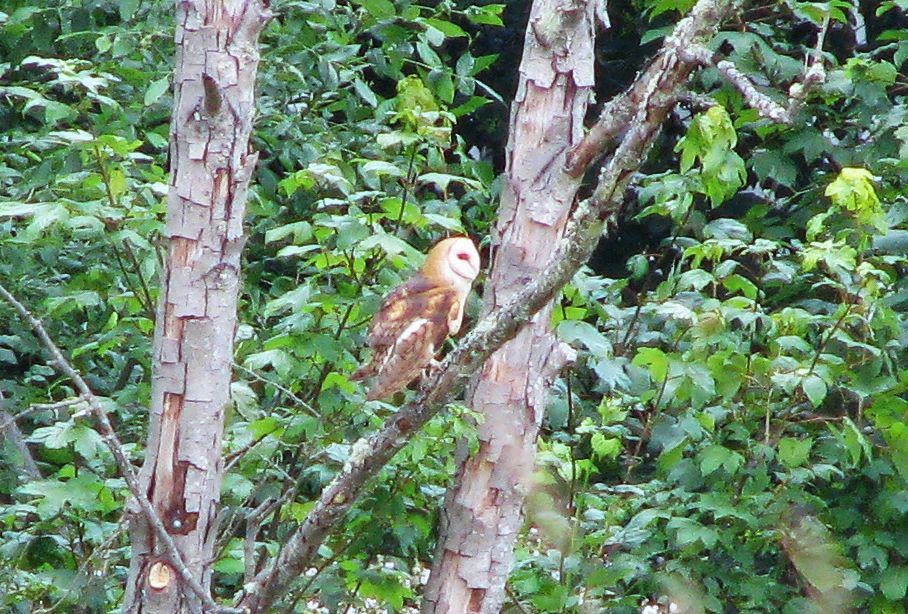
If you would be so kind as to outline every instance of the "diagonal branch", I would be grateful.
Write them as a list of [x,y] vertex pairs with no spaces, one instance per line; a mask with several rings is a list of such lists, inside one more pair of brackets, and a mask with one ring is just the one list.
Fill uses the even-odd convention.
[[[679,52],[710,36],[735,4],[736,0],[700,0],[688,16],[679,23],[651,65],[620,98],[634,102],[622,122],[631,126],[601,173],[593,196],[578,204],[548,265],[507,304],[485,316],[441,364],[440,368],[423,382],[415,399],[401,408],[378,433],[355,443],[351,457],[344,468],[324,490],[314,508],[286,542],[280,553],[246,587],[238,605],[251,612],[265,611],[289,589],[291,583],[314,558],[321,543],[348,511],[367,483],[408,441],[410,436],[440,410],[463,386],[467,378],[499,347],[514,336],[573,276],[588,259],[606,228],[615,220],[621,207],[624,190],[643,161],[667,114],[674,105],[679,89],[696,65]],[[613,139],[589,138],[583,149],[584,167],[600,155]]]
[[677,88],[695,68],[713,66],[740,92],[748,105],[756,110],[765,118],[778,123],[790,124],[809,92],[826,79],[822,56],[822,48],[829,21],[828,16],[817,38],[817,43],[801,82],[792,85],[788,94],[788,107],[783,108],[768,96],[760,92],[747,76],[736,68],[732,62],[720,59],[705,47],[709,33],[720,23],[712,20],[720,10],[726,14],[743,0],[698,1],[688,17],[679,23],[654,59],[626,91],[616,96],[605,105],[596,123],[591,126],[585,137],[568,156],[567,172],[574,177],[582,175],[596,159],[609,151],[630,126],[639,127],[640,112],[647,113],[654,108],[649,105],[663,106],[652,95],[667,95],[678,97]]
[[187,567],[175,543],[161,521],[141,487],[134,469],[103,407],[80,374],[69,362],[47,333],[41,322],[4,287],[0,284],[0,296],[10,304],[30,326],[35,334],[52,356],[52,361],[59,371],[70,378],[80,393],[81,399],[87,402],[98,424],[100,433],[104,442],[111,451],[121,475],[125,480],[132,495],[137,501],[162,544],[174,567],[185,584],[194,592],[210,611],[232,611],[216,605],[211,596],[193,576]]
[[[636,140],[629,135],[627,131],[641,128],[640,121],[656,130],[661,126],[661,121],[672,107],[678,94],[677,89],[698,65],[697,60],[688,56],[687,51],[694,46],[703,44],[717,29],[723,19],[741,0],[700,0],[692,9],[689,15],[679,22],[651,62],[637,77],[631,86],[606,104],[596,122],[589,130],[586,136],[568,156],[567,173],[576,177],[584,173],[594,161],[608,151],[622,134],[621,144]],[[659,118],[650,116],[654,111]]]

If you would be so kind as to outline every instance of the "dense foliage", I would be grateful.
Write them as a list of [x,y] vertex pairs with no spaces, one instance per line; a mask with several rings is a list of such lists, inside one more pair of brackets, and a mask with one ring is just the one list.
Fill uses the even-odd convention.
[[[579,360],[554,387],[539,450],[538,488],[529,496],[527,531],[518,551],[508,593],[522,611],[636,611],[642,603],[671,600],[697,611],[903,611],[908,585],[908,284],[908,127],[904,1],[884,1],[858,15],[848,2],[767,2],[742,14],[713,45],[768,93],[788,92],[829,20],[822,58],[828,74],[789,127],[762,120],[714,70],[702,71],[638,178],[614,236],[565,292],[555,316],[558,334],[580,350]],[[291,2],[275,4],[276,17],[263,32],[255,148],[262,153],[250,198],[233,410],[228,422],[216,592],[228,597],[243,583],[245,526],[254,509],[270,499],[279,501],[258,535],[258,555],[272,554],[348,456],[352,442],[378,426],[395,406],[365,401],[363,388],[347,380],[362,356],[364,329],[382,294],[420,264],[420,253],[445,233],[467,232],[481,240],[494,223],[501,127],[516,66],[486,51],[490,39],[518,41],[525,4],[425,3],[385,0]],[[164,204],[172,47],[171,4],[133,1],[11,0],[0,16],[0,282],[29,306],[103,399],[137,463],[142,459]],[[0,409],[14,415],[42,476],[27,476],[11,435],[0,442],[0,599],[2,609],[107,611],[120,601],[129,553],[121,518],[127,490],[93,426],[81,412],[70,382],[58,375],[28,328],[0,304]],[[415,604],[432,553],[438,508],[453,471],[454,442],[470,435],[468,407],[437,418],[384,470],[285,605],[302,609],[373,605],[395,611]],[[613,31],[602,36],[604,71],[623,61],[628,78],[690,1],[610,2]]]

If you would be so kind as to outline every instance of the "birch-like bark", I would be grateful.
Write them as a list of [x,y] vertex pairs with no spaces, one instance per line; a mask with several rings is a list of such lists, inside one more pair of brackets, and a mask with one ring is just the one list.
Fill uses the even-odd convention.
[[[423,612],[499,612],[501,607],[514,544],[522,522],[523,501],[531,486],[537,436],[551,384],[565,364],[573,358],[573,350],[557,340],[550,326],[551,302],[535,315],[526,327],[485,361],[466,403],[485,417],[478,429],[479,451],[469,459],[462,450],[457,484],[447,494],[439,544],[423,600]],[[512,107],[505,175],[494,241],[495,259],[483,306],[485,314],[504,305],[543,270],[563,231],[581,180],[566,173],[567,153],[584,137],[583,123],[593,85],[594,2],[579,0],[535,0],[527,27],[518,91]]]
[[[209,591],[217,508],[222,477],[221,439],[229,396],[246,192],[257,158],[248,145],[254,110],[254,86],[259,56],[257,39],[268,13],[260,0],[186,0],[176,3],[176,55],[170,156],[171,176],[165,233],[169,240],[154,337],[151,412],[146,458],[140,474],[141,484],[194,578]],[[130,520],[132,557],[124,609],[130,612],[194,612],[203,609],[199,597],[182,585],[147,521],[132,505]]]

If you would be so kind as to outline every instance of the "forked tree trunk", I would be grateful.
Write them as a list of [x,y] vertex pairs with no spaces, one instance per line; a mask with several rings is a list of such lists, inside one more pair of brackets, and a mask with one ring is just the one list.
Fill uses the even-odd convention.
[[[221,443],[230,386],[246,191],[257,159],[248,146],[254,111],[254,85],[258,61],[258,35],[267,15],[260,0],[182,0],[176,3],[176,58],[170,144],[171,176],[165,233],[169,239],[154,338],[151,413],[146,459],[139,476],[152,504],[174,540],[190,572],[209,591],[217,509],[223,469]],[[181,583],[144,516],[133,506],[130,517],[131,564],[124,610],[131,612],[201,611],[200,599]]]
[[[484,414],[486,420],[479,427],[479,451],[474,457],[461,460],[457,483],[447,494],[439,544],[423,600],[423,612],[498,612],[502,604],[514,545],[522,520],[523,501],[531,486],[537,436],[546,403],[547,389],[574,352],[556,339],[550,328],[551,304],[518,335],[486,361],[468,396],[468,405]],[[512,107],[506,171],[495,238],[495,259],[484,299],[484,313],[505,303],[545,266],[562,231],[580,182],[564,172],[567,152],[583,137],[583,123],[593,82],[594,3],[581,0],[534,0],[528,25],[517,95]]]

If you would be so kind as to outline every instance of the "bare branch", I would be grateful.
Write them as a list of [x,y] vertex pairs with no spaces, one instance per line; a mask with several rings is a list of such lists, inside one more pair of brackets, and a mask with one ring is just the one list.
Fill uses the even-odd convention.
[[[282,504],[288,498],[286,493],[279,499],[267,498],[248,515],[246,519],[246,527],[244,549],[244,582],[250,582],[254,580],[256,567],[255,552],[255,541],[261,528],[262,521]],[[292,492],[291,488],[288,492]]]
[[147,519],[154,529],[173,565],[180,577],[205,605],[210,611],[236,611],[220,607],[191,574],[174,542],[140,486],[135,471],[100,402],[79,373],[67,360],[48,334],[40,321],[35,317],[4,287],[0,284],[0,296],[10,304],[30,326],[35,334],[52,356],[52,362],[60,372],[69,377],[91,409],[98,424],[102,439],[110,450],[121,474],[125,480],[132,495],[137,501]]
[[801,83],[794,83],[789,90],[789,104],[786,112],[792,117],[799,110],[810,91],[826,80],[826,74],[822,57],[822,49],[830,20],[828,14],[818,35],[809,66]]
[[[324,490],[314,508],[290,537],[281,551],[246,587],[238,605],[251,612],[264,611],[289,589],[291,583],[310,564],[323,540],[349,509],[367,483],[408,441],[410,436],[433,416],[462,388],[467,376],[477,369],[497,348],[510,339],[564,286],[588,259],[608,224],[614,221],[620,209],[624,190],[644,159],[666,116],[674,104],[680,87],[696,65],[680,57],[680,50],[711,34],[736,3],[732,0],[700,0],[687,18],[683,19],[652,64],[621,99],[634,101],[635,105],[624,115],[631,125],[614,155],[602,171],[593,196],[579,204],[573,214],[549,264],[505,305],[485,316],[441,364],[440,368],[423,382],[415,399],[401,408],[379,432],[354,444],[351,456],[344,468]],[[585,154],[588,163],[597,155],[591,150]]]
[[795,115],[812,89],[824,81],[826,76],[821,53],[829,22],[828,14],[817,37],[817,42],[807,69],[801,82],[792,84],[789,90],[787,107],[783,108],[769,97],[758,90],[750,78],[739,70],[732,62],[718,59],[714,53],[701,45],[695,45],[681,50],[681,55],[686,61],[695,62],[704,67],[711,66],[717,69],[741,94],[747,104],[765,118],[778,123],[791,124]]
[[703,66],[711,66],[716,68],[742,95],[746,103],[763,117],[772,121],[782,123],[791,123],[792,119],[787,111],[766,95],[759,91],[749,77],[743,73],[731,62],[727,60],[719,60],[712,51],[700,45],[683,50],[683,57],[688,61],[695,62]]
[[702,66],[711,66],[717,69],[742,95],[747,105],[757,111],[762,117],[778,123],[790,124],[794,122],[794,117],[810,91],[826,79],[820,52],[823,39],[822,33],[818,38],[818,48],[814,51],[812,60],[801,82],[792,84],[789,90],[789,98],[787,107],[783,108],[768,96],[758,90],[750,78],[742,72],[730,61],[718,59],[713,52],[703,46],[695,45],[682,51],[682,55],[686,60],[695,62]]
[[232,365],[235,369],[239,370],[247,374],[254,379],[268,385],[273,387],[284,394],[293,401],[307,413],[311,416],[317,418],[321,417],[315,409],[288,389],[277,382],[273,381],[242,365],[234,361]]
[[665,95],[676,98],[679,85],[684,82],[698,63],[695,59],[685,56],[684,51],[704,42],[715,32],[719,24],[718,16],[739,4],[741,0],[701,0],[692,9],[689,15],[678,23],[658,53],[627,90],[614,98],[605,105],[596,123],[591,127],[586,136],[569,154],[566,171],[572,176],[577,177],[584,173],[595,160],[611,149],[618,137],[634,124],[641,111],[648,111],[653,102],[660,108],[664,106],[664,102],[653,98]]
[[14,415],[4,411],[6,417],[0,421],[0,431],[6,428],[12,423],[21,419],[33,413],[41,411],[54,411],[65,408],[85,402],[85,399],[80,396],[67,399],[55,403],[41,404],[34,404]]
[[[696,66],[714,67],[741,93],[748,105],[757,110],[760,115],[772,121],[789,124],[810,91],[825,80],[821,51],[829,22],[828,17],[819,34],[810,64],[801,82],[790,86],[787,108],[783,108],[769,97],[758,90],[751,80],[731,62],[719,59],[703,45],[715,24],[703,18],[704,13],[715,9],[701,1],[693,9],[689,17],[680,22],[652,62],[638,77],[628,90],[614,98],[605,105],[599,119],[589,130],[582,142],[577,145],[568,157],[567,173],[576,177],[585,172],[591,163],[611,149],[617,140],[635,121],[634,114],[636,110],[647,108],[646,101],[651,91],[660,92],[676,91],[678,83],[684,80]],[[731,0],[731,4],[737,5],[739,0]],[[659,83],[656,89],[651,89],[655,83]]]

